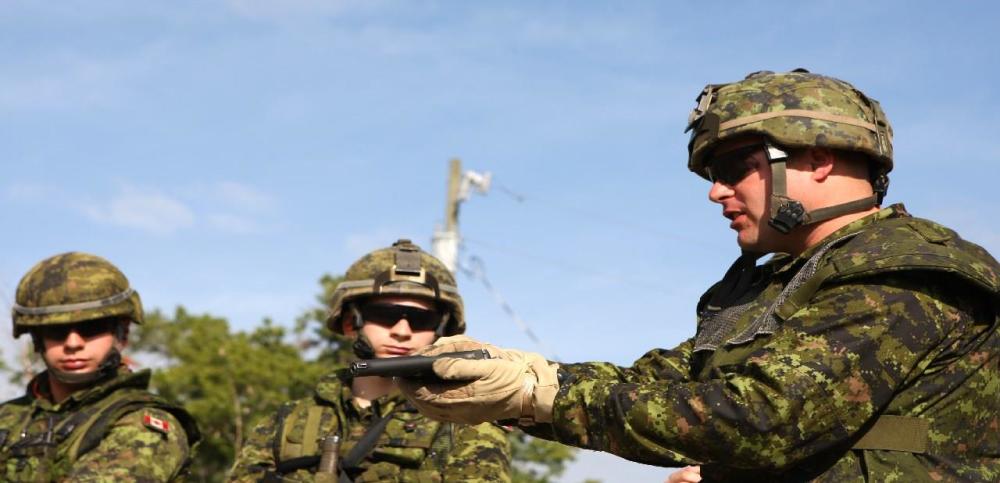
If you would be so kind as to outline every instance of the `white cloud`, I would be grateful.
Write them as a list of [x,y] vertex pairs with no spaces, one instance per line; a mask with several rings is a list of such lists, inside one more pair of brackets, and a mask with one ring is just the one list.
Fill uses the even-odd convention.
[[158,192],[150,190],[140,190],[134,187],[125,187],[118,195],[106,202],[89,204],[80,207],[84,214],[93,220],[103,223],[138,229],[157,234],[166,234],[195,225],[195,215],[189,207],[180,201]]
[[101,58],[74,52],[61,52],[50,55],[41,55],[10,59],[0,65],[6,71],[14,74],[0,77],[0,108],[24,110],[39,109],[66,109],[119,104],[127,100],[134,91],[131,87],[132,83],[149,72],[162,56],[162,45],[153,44],[139,49],[134,55],[118,58]]
[[348,0],[227,0],[227,4],[236,14],[246,17],[260,19],[283,19],[293,17],[319,17],[335,15],[350,10],[365,8],[370,9],[385,2]]
[[37,202],[42,201],[52,196],[54,189],[49,186],[38,184],[22,183],[24,184],[16,184],[8,185],[4,190],[5,197],[13,201],[24,202]]
[[240,234],[247,234],[257,232],[259,228],[258,222],[248,217],[227,213],[217,213],[206,216],[206,220],[210,226],[221,231]]
[[233,207],[238,208],[244,211],[256,213],[269,213],[274,211],[277,203],[273,196],[260,191],[251,186],[237,182],[231,181],[224,181],[217,184],[215,188],[216,192],[223,202]]

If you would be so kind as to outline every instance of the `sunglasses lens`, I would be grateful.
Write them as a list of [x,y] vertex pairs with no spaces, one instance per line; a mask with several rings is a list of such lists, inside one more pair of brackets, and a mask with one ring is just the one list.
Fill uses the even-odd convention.
[[107,321],[96,321],[94,322],[84,323],[80,324],[75,328],[77,333],[83,338],[87,339],[108,333],[112,331],[112,324]]
[[42,328],[41,333],[42,337],[49,340],[60,341],[67,339],[71,327],[63,325],[64,326],[46,327]]
[[709,160],[707,165],[709,177],[712,182],[718,181],[724,184],[731,185],[735,184],[742,180],[753,170],[753,166],[750,161],[750,157],[762,148],[758,145],[752,145],[740,148]]
[[74,332],[84,339],[90,339],[108,333],[112,332],[114,326],[112,321],[104,320],[96,320],[71,324],[52,326],[42,328],[41,333],[42,337],[54,341],[65,341],[71,332]]
[[440,320],[440,315],[435,311],[426,310],[413,307],[383,304],[373,304],[361,308],[362,317],[367,322],[375,323],[380,325],[389,326],[395,325],[400,319],[406,319],[413,330],[435,330]]

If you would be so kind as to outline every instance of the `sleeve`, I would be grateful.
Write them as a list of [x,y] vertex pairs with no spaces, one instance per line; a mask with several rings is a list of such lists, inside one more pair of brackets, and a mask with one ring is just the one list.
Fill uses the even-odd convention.
[[277,437],[279,415],[276,413],[256,425],[247,436],[238,452],[236,459],[228,477],[229,482],[258,482],[266,472],[275,468],[276,464],[274,457],[273,443]]
[[945,292],[924,280],[888,277],[881,280],[832,286],[819,291],[810,305],[783,322],[779,330],[758,346],[730,348],[733,355],[745,350],[732,364],[716,366],[713,378],[706,382],[628,377],[644,371],[619,371],[625,377],[577,378],[562,387],[555,400],[553,434],[558,441],[580,447],[610,452],[637,461],[661,465],[697,462],[723,462],[730,467],[780,469],[837,445],[843,445],[892,398],[893,393],[946,347],[970,315],[934,295]]
[[615,380],[622,382],[635,383],[663,381],[688,382],[692,380],[691,375],[691,359],[694,343],[692,338],[671,349],[655,349],[648,352],[626,369],[609,363],[597,362],[574,364],[561,364],[560,367],[573,379],[592,379]]
[[177,479],[190,455],[187,435],[177,419],[168,412],[153,408],[147,408],[128,413],[119,419],[98,446],[80,457],[67,477],[67,481],[80,482],[164,482]]
[[489,481],[498,481],[507,482],[511,481],[511,449],[504,430],[490,422],[477,425],[454,425],[454,444],[446,460],[443,476],[444,482]]

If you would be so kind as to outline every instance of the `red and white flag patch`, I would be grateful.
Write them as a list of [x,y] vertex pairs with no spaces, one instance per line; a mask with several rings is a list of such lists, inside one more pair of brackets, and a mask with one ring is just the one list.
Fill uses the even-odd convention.
[[169,422],[165,420],[157,418],[148,413],[143,416],[143,423],[146,427],[164,434],[168,434],[170,428]]

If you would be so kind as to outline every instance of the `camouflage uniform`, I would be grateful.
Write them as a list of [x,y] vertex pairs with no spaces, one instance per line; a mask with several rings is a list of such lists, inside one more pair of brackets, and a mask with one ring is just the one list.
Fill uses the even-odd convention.
[[46,394],[48,373],[43,373],[32,380],[25,395],[0,405],[0,481],[70,481],[79,482],[102,481],[171,481],[178,477],[189,460],[197,429],[186,412],[154,396],[147,391],[150,375],[149,370],[132,373],[122,368],[116,377],[85,390],[76,392],[60,404],[53,404]]
[[[104,357],[96,371],[81,373],[61,370],[54,365],[32,380],[25,395],[0,405],[0,481],[172,481],[182,474],[191,458],[191,450],[200,438],[195,422],[186,411],[148,392],[149,370],[132,373],[123,364],[116,344]],[[89,254],[73,252],[54,256],[40,262],[25,275],[19,284],[12,316],[14,336],[30,332],[37,351],[44,351],[42,331],[69,324],[86,324],[114,320],[115,338],[124,343],[125,324],[143,322],[141,300],[120,271],[106,260]],[[51,390],[50,378],[82,388],[71,392],[62,402],[55,403]]]
[[[392,481],[421,482],[450,481],[509,481],[510,451],[504,430],[491,424],[469,426],[437,422],[423,416],[411,408],[401,396],[395,395],[379,398],[368,408],[362,408],[352,401],[349,378],[341,371],[326,377],[317,385],[315,397],[287,403],[278,413],[260,424],[251,431],[237,459],[230,481],[258,481],[274,470],[278,463],[298,457],[320,455],[322,441],[327,435],[336,434],[341,436],[340,457],[346,455],[362,436],[375,418],[392,412],[392,418],[375,447],[360,465],[360,470],[351,475],[356,482]],[[286,473],[275,481],[317,481],[315,466]],[[315,418],[317,425],[308,424],[310,417]]]
[[[324,378],[318,385],[313,398],[287,403],[277,414],[254,429],[241,451],[231,475],[232,481],[255,481],[266,476],[287,481],[338,481],[331,474],[317,474],[316,458],[309,459],[307,468],[293,471],[274,471],[291,459],[320,456],[322,441],[329,435],[340,435],[339,455],[342,459],[357,443],[376,419],[391,413],[391,420],[374,448],[349,476],[358,482],[381,481],[509,481],[511,454],[504,430],[492,424],[471,426],[437,422],[418,413],[401,395],[395,394],[376,399],[369,408],[362,408],[353,401],[350,377],[340,371]],[[355,355],[362,358],[374,357],[373,347],[360,331],[364,323],[355,303],[382,295],[414,297],[434,302],[442,317],[436,332],[440,335],[455,335],[465,332],[464,307],[453,276],[441,262],[408,240],[399,240],[391,246],[368,253],[350,266],[332,295],[327,326],[333,332],[344,336],[345,323],[352,325],[357,336],[353,346]]]
[[1000,336],[997,311],[1000,267],[983,249],[959,238],[954,232],[929,221],[912,218],[899,204],[845,226],[798,257],[778,256],[755,270],[754,282],[736,306],[712,312],[706,304],[717,285],[701,298],[697,336],[670,350],[653,350],[625,369],[606,363],[564,364],[564,379],[554,405],[554,425],[530,431],[575,446],[611,452],[636,461],[663,466],[702,463],[704,481],[1000,481]]
[[[605,363],[563,364],[560,390],[554,401],[553,424],[533,428],[532,433],[577,446],[606,451],[637,461],[665,466],[701,463],[704,481],[1000,481],[1000,266],[984,249],[961,239],[955,232],[929,221],[911,217],[899,204],[852,221],[795,256],[777,254],[761,266],[740,261],[699,300],[697,335],[672,350],[652,350],[627,369]],[[690,119],[689,169],[715,183],[732,186],[713,150],[723,141],[760,137],[770,166],[768,224],[780,233],[876,206],[885,194],[892,165],[892,130],[879,104],[846,82],[798,70],[788,73],[755,72],[741,82],[706,86]],[[785,176],[787,150],[817,147],[865,155],[874,196],[809,211],[789,196]],[[753,262],[761,254],[745,253],[741,260]]]

